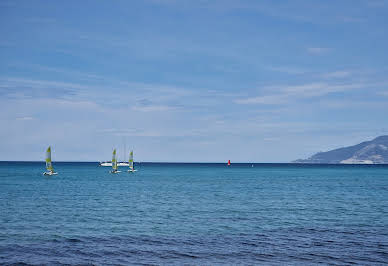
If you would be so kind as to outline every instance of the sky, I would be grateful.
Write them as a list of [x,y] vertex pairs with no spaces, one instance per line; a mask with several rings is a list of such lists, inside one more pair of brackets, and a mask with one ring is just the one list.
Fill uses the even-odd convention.
[[41,1],[12,1],[2,0],[0,6],[0,160],[44,160],[46,148],[51,144],[53,161],[97,161],[110,160],[113,147],[118,149],[119,159],[123,159],[124,146],[134,151],[136,161],[183,162],[225,162],[229,159],[233,162],[285,162],[308,157],[317,152],[355,144],[388,133],[388,0],[345,0],[341,1],[295,0],[275,1],[221,0]]

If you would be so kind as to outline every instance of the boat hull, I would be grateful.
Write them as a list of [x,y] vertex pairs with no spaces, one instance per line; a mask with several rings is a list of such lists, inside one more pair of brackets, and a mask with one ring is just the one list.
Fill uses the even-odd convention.
[[48,176],[56,175],[59,173],[53,172],[44,172],[43,175]]
[[115,174],[122,172],[120,171],[116,171],[118,170],[114,171],[110,171],[110,173]]

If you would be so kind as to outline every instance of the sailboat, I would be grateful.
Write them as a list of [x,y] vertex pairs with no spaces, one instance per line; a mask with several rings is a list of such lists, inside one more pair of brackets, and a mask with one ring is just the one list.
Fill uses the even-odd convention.
[[115,174],[120,172],[122,172],[117,170],[118,168],[118,167],[116,155],[116,149],[113,150],[112,159],[112,169],[111,173]]
[[134,164],[133,155],[133,151],[131,151],[129,155],[129,162],[128,160],[129,164],[129,168],[128,172],[134,172],[138,170],[134,169]]
[[53,175],[57,175],[56,171],[55,173],[52,165],[51,156],[51,147],[49,146],[46,152],[46,160],[45,158],[46,166],[46,172],[43,173],[43,175],[47,175],[49,176]]
[[230,160],[229,159],[227,165],[230,166],[231,164]]

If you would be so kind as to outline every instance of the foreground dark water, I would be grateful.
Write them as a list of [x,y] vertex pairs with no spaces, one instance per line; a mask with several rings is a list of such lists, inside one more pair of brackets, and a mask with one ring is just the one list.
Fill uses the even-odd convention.
[[223,164],[157,164],[145,163],[138,165],[138,172],[112,175],[107,167],[98,167],[96,163],[53,163],[59,175],[48,178],[42,176],[44,163],[15,163],[0,162],[0,264],[160,264],[247,264],[292,265],[325,263],[341,265],[347,264],[380,265],[388,262],[388,166],[295,165],[279,164],[235,164],[228,168]]

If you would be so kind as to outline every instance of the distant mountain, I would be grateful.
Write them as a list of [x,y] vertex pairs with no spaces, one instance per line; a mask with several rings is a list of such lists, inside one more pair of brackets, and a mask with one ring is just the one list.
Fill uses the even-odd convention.
[[363,142],[359,144],[352,146],[337,149],[326,152],[320,152],[314,155],[307,159],[300,159],[292,162],[297,163],[331,163],[336,164],[340,163],[345,164],[388,164],[388,136],[384,135],[376,138],[370,141]]

